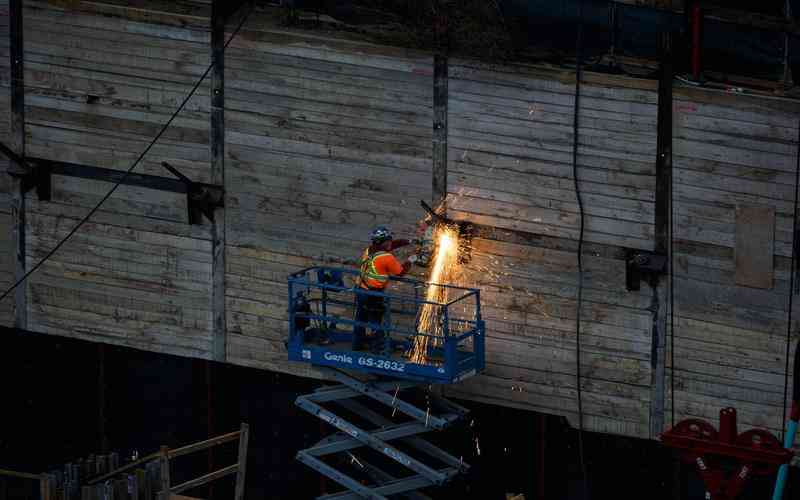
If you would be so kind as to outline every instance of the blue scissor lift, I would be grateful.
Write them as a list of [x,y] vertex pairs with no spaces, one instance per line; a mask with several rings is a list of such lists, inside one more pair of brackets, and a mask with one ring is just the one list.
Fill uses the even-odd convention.
[[[321,388],[296,400],[298,406],[338,429],[337,433],[298,453],[298,459],[346,488],[344,492],[318,497],[328,499],[361,498],[382,499],[392,497],[422,499],[427,497],[418,490],[444,483],[469,468],[467,464],[420,437],[423,433],[444,429],[463,418],[468,411],[430,391],[431,384],[454,383],[480,372],[484,367],[484,325],[481,319],[479,290],[446,285],[430,284],[411,279],[393,278],[386,293],[365,291],[353,286],[358,271],[328,267],[314,267],[291,274],[288,281],[290,334],[287,346],[290,360],[316,364],[339,384]],[[383,301],[385,314],[380,324],[356,321],[356,294],[376,295]],[[363,327],[368,332],[385,332],[384,340],[372,351],[356,351],[352,349],[354,327]],[[413,363],[408,356],[415,340],[428,339],[425,360]],[[439,287],[445,300],[428,302],[425,295],[430,287]],[[436,319],[421,325],[422,311]]]

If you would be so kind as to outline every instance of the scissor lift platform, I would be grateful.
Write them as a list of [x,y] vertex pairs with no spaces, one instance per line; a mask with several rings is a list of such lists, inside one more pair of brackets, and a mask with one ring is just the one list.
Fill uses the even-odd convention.
[[[298,406],[336,428],[339,432],[298,453],[299,460],[346,488],[343,492],[322,496],[318,499],[384,499],[398,495],[402,498],[423,499],[429,498],[417,490],[444,484],[458,474],[468,470],[467,464],[420,437],[431,431],[444,429],[466,416],[467,410],[430,392],[424,394],[428,407],[424,409],[404,399],[410,390],[417,388],[419,384],[409,381],[363,381],[335,369],[323,369],[341,384],[323,387],[311,394],[299,397],[295,402]],[[366,484],[323,459],[338,455],[349,458],[351,468],[370,482]],[[369,448],[394,470],[390,473],[384,470],[385,465],[370,463],[363,452]],[[398,412],[403,415],[405,421],[398,423],[386,413],[393,415]],[[343,411],[352,417],[342,416]],[[357,419],[363,423],[352,423]]]
[[[419,490],[443,484],[469,468],[465,463],[420,437],[429,432],[446,428],[466,416],[467,410],[432,393],[429,385],[454,383],[481,372],[484,367],[484,324],[481,318],[479,290],[392,277],[388,293],[364,290],[353,285],[358,271],[328,267],[312,267],[290,275],[288,281],[289,303],[289,338],[287,345],[288,359],[317,365],[340,384],[323,388],[295,400],[298,406],[336,428],[338,432],[296,455],[299,460],[346,488],[344,492],[318,497],[326,499],[370,498],[379,499],[394,497],[426,499]],[[365,296],[379,297],[383,314],[380,324],[357,320],[356,303]],[[376,352],[352,349],[355,328],[384,333]],[[416,341],[426,339],[423,359],[409,356]],[[441,287],[433,294],[442,300],[432,301],[425,298],[431,287]],[[423,316],[436,320],[421,322]]]
[[[312,267],[289,275],[289,339],[287,343],[289,360],[438,384],[457,382],[482,371],[485,365],[484,324],[481,318],[480,291],[476,289],[429,283],[403,278],[392,278],[387,292],[366,291],[344,281],[353,281],[358,274],[356,270],[327,267]],[[385,311],[381,324],[356,321],[355,306],[359,295],[380,298]],[[353,330],[358,327],[368,330],[385,332],[384,343],[380,352],[356,351],[352,348]],[[429,339],[423,362],[413,361],[407,356],[414,342],[423,338]],[[431,287],[440,287],[446,300],[434,301],[426,299],[426,291]],[[434,324],[420,325],[422,310],[437,318]]]

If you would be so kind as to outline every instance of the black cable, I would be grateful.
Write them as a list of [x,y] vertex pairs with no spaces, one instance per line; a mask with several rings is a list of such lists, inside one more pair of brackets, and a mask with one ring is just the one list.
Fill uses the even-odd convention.
[[792,396],[793,404],[800,402],[800,342],[795,347],[794,361],[793,380],[793,394]]
[[579,460],[583,478],[584,500],[589,499],[589,480],[586,467],[583,438],[584,429],[583,422],[582,390],[581,385],[581,346],[580,337],[581,311],[584,274],[582,256],[585,220],[585,216],[578,179],[579,111],[580,90],[582,69],[583,47],[583,0],[578,0],[578,23],[576,41],[576,75],[573,126],[573,177],[575,193],[579,209],[579,235],[577,251],[578,279],[576,310],[576,365],[577,399],[579,426],[578,435]]
[[[785,354],[785,378],[783,400],[783,418],[781,422],[781,437],[783,437],[784,424],[787,419],[787,403],[789,375],[792,321],[793,305],[793,299],[795,292],[795,282],[796,256],[798,249],[797,233],[798,229],[797,219],[798,211],[798,191],[800,188],[800,125],[798,128],[798,136],[796,165],[795,186],[793,214],[793,240],[791,261],[790,270],[791,268],[788,310],[786,347]],[[794,386],[794,393],[797,393],[798,388]],[[795,373],[799,368],[795,366]]]
[[[128,170],[124,173],[110,190],[104,196],[73,228],[65,238],[60,241],[37,263],[0,296],[0,302],[4,299],[21,284],[45,262],[50,258],[73,236],[82,225],[87,222],[127,178],[157,142],[166,131],[191,98],[214,66],[213,61],[208,67],[187,96],[154,138],[137,158]],[[254,5],[250,10],[242,19],[224,46],[226,50],[254,10]]]
[[669,289],[670,339],[670,387],[671,409],[671,423],[674,428],[676,423],[675,418],[675,373],[676,369],[675,362],[675,330],[674,301],[675,296],[674,289],[674,231],[673,227],[674,213],[673,186],[674,180],[672,172],[670,170],[670,182],[668,187],[669,193],[669,208],[670,212],[668,220],[669,253],[668,257]]

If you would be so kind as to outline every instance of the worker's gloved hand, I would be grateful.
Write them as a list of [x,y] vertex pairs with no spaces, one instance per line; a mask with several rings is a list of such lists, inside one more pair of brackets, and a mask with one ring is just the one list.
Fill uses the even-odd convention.
[[407,258],[409,263],[414,264],[418,262],[418,260],[419,260],[417,255],[412,255]]

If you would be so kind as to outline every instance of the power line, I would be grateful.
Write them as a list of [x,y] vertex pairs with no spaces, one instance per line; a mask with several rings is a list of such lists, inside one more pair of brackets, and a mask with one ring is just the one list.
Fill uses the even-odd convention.
[[[37,263],[0,296],[0,302],[4,299],[59,250],[77,231],[83,224],[87,222],[112,195],[133,171],[166,131],[174,120],[183,109],[215,65],[213,61],[208,67],[183,101],[154,138],[114,185],[103,197],[70,231],[67,236],[60,241]],[[254,10],[253,5],[248,12],[244,15],[234,31],[224,45],[223,50],[225,50],[236,36]]]
[[572,155],[574,188],[579,210],[580,229],[577,249],[578,281],[576,307],[576,371],[578,418],[579,423],[578,436],[578,446],[580,466],[583,479],[584,500],[588,500],[590,488],[585,459],[583,436],[584,432],[581,379],[581,348],[580,335],[582,298],[584,275],[582,255],[583,247],[585,220],[585,214],[578,180],[579,106],[582,70],[583,48],[583,0],[578,1],[578,22],[576,40],[576,75],[573,126],[573,148]]
[[[796,292],[794,288],[798,285],[795,281],[795,275],[797,266],[796,257],[798,253],[798,246],[800,243],[797,239],[798,229],[798,198],[800,187],[800,127],[798,127],[798,136],[795,179],[795,186],[793,216],[793,239],[791,263],[790,276],[790,289],[788,307],[787,330],[787,334],[785,356],[785,376],[783,396],[783,418],[781,422],[781,427],[783,430],[783,424],[787,419],[787,403],[789,379],[790,355],[792,326],[793,306],[793,298]],[[796,366],[794,370],[799,370]]]
[[673,175],[670,161],[669,206],[668,231],[669,235],[669,250],[668,261],[669,283],[669,301],[670,345],[670,373],[671,423],[674,428],[676,421],[675,390],[675,374],[676,370],[675,357],[675,315],[674,265],[675,246],[674,241],[674,221],[675,215],[674,202]]

